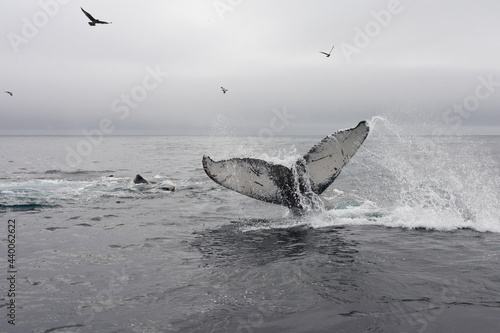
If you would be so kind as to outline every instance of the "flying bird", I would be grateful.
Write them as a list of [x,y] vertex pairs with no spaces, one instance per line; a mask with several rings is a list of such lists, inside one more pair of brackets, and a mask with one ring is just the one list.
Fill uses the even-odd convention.
[[5,93],[10,94],[8,95],[13,96],[13,93],[9,91],[5,91]]
[[89,22],[87,23],[91,26],[95,26],[97,24],[109,24],[113,22],[109,22],[101,21],[99,20],[94,18],[92,15],[87,12],[81,7],[82,12],[84,13],[91,22]]
[[334,46],[333,45],[329,53],[323,52],[321,51],[319,52],[325,55],[327,56],[325,57],[330,57],[331,53],[333,50]]
[[223,93],[225,94],[225,93],[229,90],[224,88],[224,87],[221,87]]

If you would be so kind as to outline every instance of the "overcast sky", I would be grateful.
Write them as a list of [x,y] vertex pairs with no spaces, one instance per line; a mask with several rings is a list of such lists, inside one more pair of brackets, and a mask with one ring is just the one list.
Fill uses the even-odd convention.
[[[0,7],[0,67],[0,134],[76,134],[97,129],[110,134],[212,134],[217,130],[248,135],[268,134],[283,135],[329,133],[341,128],[354,126],[361,120],[381,116],[408,124],[418,129],[419,122],[480,134],[500,134],[500,2],[496,0],[462,1],[458,0],[322,1],[260,0],[124,0],[102,1],[48,0],[32,1],[2,0]],[[108,25],[89,26],[80,6],[99,19],[113,22]],[[336,45],[330,57],[320,53]],[[229,90],[222,94],[221,85]]]

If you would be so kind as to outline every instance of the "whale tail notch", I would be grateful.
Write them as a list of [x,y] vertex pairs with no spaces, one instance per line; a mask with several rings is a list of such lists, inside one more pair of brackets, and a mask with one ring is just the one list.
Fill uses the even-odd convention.
[[[303,184],[310,184],[310,190],[317,195],[323,193],[339,175],[342,169],[349,161],[365,140],[369,132],[369,124],[365,121],[361,121],[356,127],[338,131],[328,136],[312,147],[306,155],[297,161],[294,170],[285,166],[271,163],[259,159],[247,158],[238,158],[216,161],[207,156],[203,156],[202,163],[206,174],[215,182],[227,188],[255,199],[271,203],[278,204],[292,208],[301,208],[301,196],[306,195]],[[298,170],[299,182],[294,181]]]

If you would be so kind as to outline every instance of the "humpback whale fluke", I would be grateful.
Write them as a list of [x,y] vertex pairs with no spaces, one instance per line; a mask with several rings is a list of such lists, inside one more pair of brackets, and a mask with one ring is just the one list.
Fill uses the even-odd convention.
[[113,22],[107,22],[96,19],[89,13],[86,11],[81,7],[82,12],[85,14],[90,21],[90,22],[87,23],[91,26],[95,26],[97,24],[110,24]]
[[247,158],[234,158],[226,160],[216,161],[207,156],[203,156],[202,164],[207,175],[215,182],[225,187],[258,200],[294,208],[304,209],[303,198],[309,196],[313,193],[320,196],[339,175],[344,165],[348,163],[369,134],[369,127],[367,121],[361,121],[356,127],[339,131],[328,136],[310,149],[308,153],[298,160],[292,168],[267,162],[259,159]]

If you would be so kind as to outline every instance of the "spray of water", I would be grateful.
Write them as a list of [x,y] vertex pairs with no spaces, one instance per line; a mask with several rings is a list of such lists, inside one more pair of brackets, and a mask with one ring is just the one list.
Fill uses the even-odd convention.
[[[351,213],[356,212],[351,222],[362,223],[371,223],[412,228],[421,227],[440,230],[453,230],[459,228],[469,228],[481,231],[500,231],[499,215],[500,211],[499,192],[499,178],[498,163],[492,158],[491,153],[484,144],[485,139],[480,137],[431,135],[427,136],[407,135],[409,127],[416,128],[416,124],[400,123],[394,120],[381,117],[374,117],[371,122],[371,144],[365,153],[365,165],[371,165],[360,172],[378,170],[378,178],[372,171],[372,177],[366,177],[367,186],[371,187],[365,201],[351,208]],[[370,207],[382,214],[369,216]],[[337,212],[332,216],[339,217]]]
[[301,157],[292,167],[292,173],[294,177],[294,187],[296,195],[299,200],[299,204],[302,209],[304,213],[320,213],[325,212],[324,204],[321,199],[317,194],[313,192],[308,170],[305,161]]

